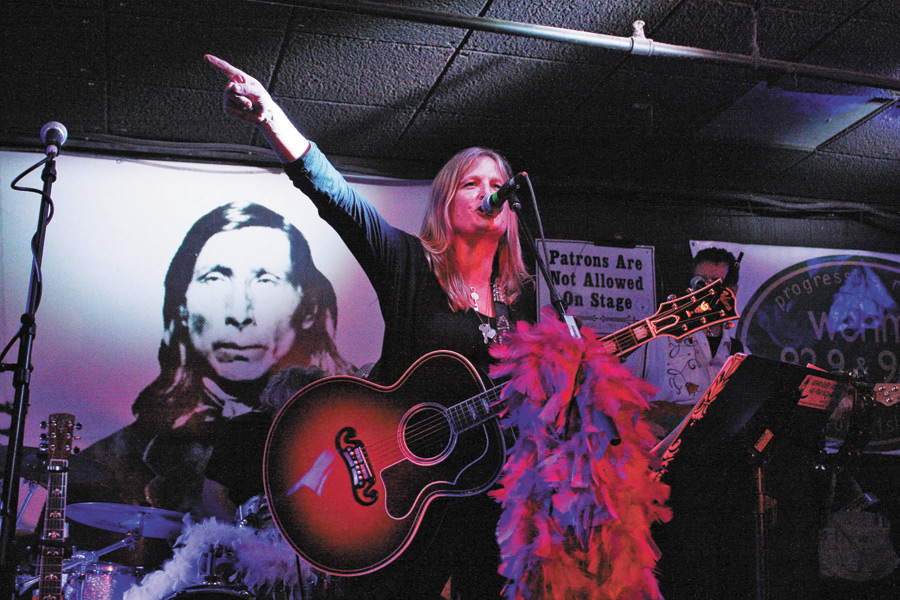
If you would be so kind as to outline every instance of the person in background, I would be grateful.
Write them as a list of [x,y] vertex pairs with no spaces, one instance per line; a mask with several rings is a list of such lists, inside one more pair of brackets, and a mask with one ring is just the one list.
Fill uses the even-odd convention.
[[[279,156],[291,181],[316,205],[320,216],[337,231],[366,273],[377,294],[385,325],[381,358],[374,367],[369,378],[379,384],[392,385],[419,357],[433,350],[452,350],[462,355],[484,374],[491,367],[490,345],[502,342],[504,331],[523,317],[521,300],[528,277],[519,245],[517,216],[506,206],[494,215],[480,210],[482,198],[500,188],[513,174],[501,155],[485,148],[469,148],[458,153],[440,170],[433,182],[424,221],[418,237],[389,225],[368,201],[361,197],[313,144],[302,135],[258,80],[218,58],[207,54],[206,59],[228,79],[224,96],[224,111],[254,124]],[[445,512],[431,511],[425,518],[442,518],[435,534],[415,541],[398,559],[372,574],[346,578],[346,597],[376,599],[439,599],[449,578],[453,598],[499,599],[504,581],[498,573],[499,549],[494,533],[500,512],[500,506],[483,493],[463,499],[454,499]]]
[[[654,539],[663,553],[658,563],[660,590],[665,598],[720,598],[730,589],[732,597],[748,600],[753,590],[752,574],[754,562],[752,536],[751,477],[747,469],[748,461],[728,455],[706,455],[685,467],[683,455],[678,457],[682,464],[668,471],[662,479],[672,487],[668,505],[673,509],[672,521],[654,527]],[[659,389],[645,414],[660,442],[657,446],[659,455],[666,450],[680,431],[679,427],[703,396],[729,356],[740,351],[740,344],[733,334],[734,329],[719,324],[695,332],[679,340],[669,337],[651,342],[648,351],[649,375],[647,380]],[[738,269],[735,256],[727,250],[713,247],[698,251],[692,262],[691,288],[698,289],[718,279],[736,296],[738,289]]]
[[[650,371],[647,380],[659,389],[652,401],[647,416],[657,436],[662,439],[669,433],[686,417],[701,398],[729,356],[743,351],[740,341],[734,337],[735,328],[731,327],[732,323],[714,325],[693,333],[681,339],[666,337],[650,342],[648,349],[648,363]],[[710,247],[698,251],[692,262],[692,288],[697,289],[722,278],[725,287],[737,296],[739,271],[735,256],[724,248]]]

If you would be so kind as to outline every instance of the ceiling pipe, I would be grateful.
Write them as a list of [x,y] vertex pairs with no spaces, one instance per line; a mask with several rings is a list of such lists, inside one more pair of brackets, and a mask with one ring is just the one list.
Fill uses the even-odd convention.
[[279,2],[252,0],[270,4],[305,7],[393,18],[401,20],[570,43],[624,52],[640,56],[657,56],[694,59],[723,64],[735,65],[750,69],[767,70],[871,87],[900,91],[900,79],[812,65],[661,43],[645,37],[643,29],[644,21],[634,22],[634,34],[629,38],[549,26],[523,23],[499,19],[436,11],[412,6],[398,6],[365,1],[319,0],[290,0]]

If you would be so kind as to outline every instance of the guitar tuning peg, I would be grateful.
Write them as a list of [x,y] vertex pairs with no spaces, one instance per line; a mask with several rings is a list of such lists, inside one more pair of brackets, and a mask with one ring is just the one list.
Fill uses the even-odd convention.
[[673,301],[677,299],[677,297],[675,294],[671,294],[667,296],[667,301]]
[[83,427],[82,423],[78,422],[75,425],[75,429],[80,431],[81,429],[82,431]]
[[[77,446],[75,447],[73,447],[72,453],[76,455],[80,453],[81,452],[81,448]],[[75,438],[78,439],[80,438]]]
[[42,433],[40,434],[40,438],[43,442],[44,441],[48,440],[48,434],[46,433]]
[[41,421],[40,424],[40,428],[43,429],[47,429],[48,425],[47,421]]
[[725,329],[732,329],[736,326],[735,325],[734,321],[730,321],[723,324],[723,325]]

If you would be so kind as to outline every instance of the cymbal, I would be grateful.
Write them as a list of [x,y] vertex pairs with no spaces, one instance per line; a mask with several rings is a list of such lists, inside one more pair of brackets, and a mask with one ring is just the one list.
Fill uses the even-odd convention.
[[151,507],[95,502],[86,502],[69,505],[66,510],[66,516],[77,522],[104,530],[125,533],[138,530],[143,537],[175,540],[182,531],[184,514]]
[[[111,479],[113,473],[101,464],[87,459],[83,459],[78,455],[73,455],[68,458],[67,483],[95,483]],[[26,481],[34,481],[46,485],[48,481],[48,474],[46,460],[46,452],[42,452],[39,448],[29,447],[23,447],[20,452],[21,460],[20,477]],[[0,474],[5,470],[8,446],[0,446]]]

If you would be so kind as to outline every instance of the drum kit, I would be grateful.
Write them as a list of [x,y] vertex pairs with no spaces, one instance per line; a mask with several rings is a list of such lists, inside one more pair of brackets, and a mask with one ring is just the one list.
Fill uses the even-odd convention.
[[[126,534],[122,540],[97,551],[73,551],[71,558],[63,561],[63,588],[65,600],[121,600],[128,589],[139,582],[145,573],[143,567],[131,567],[100,561],[101,557],[120,548],[134,549],[135,543],[143,537],[168,539],[173,542],[181,530],[183,515],[176,512],[146,507],[99,503],[84,503],[67,506],[67,518],[77,522],[102,529]],[[35,593],[39,577],[31,573],[21,573],[16,578],[16,595],[23,598]]]
[[[337,598],[337,586],[326,574],[314,572],[306,563],[302,564],[275,530],[264,496],[256,496],[237,509],[233,523],[193,523],[182,513],[150,507],[94,502],[71,504],[66,509],[66,518],[81,524],[107,531],[124,534],[120,541],[96,551],[73,550],[62,566],[64,600],[301,600]],[[163,539],[174,545],[174,557],[159,571],[149,572],[143,567],[131,567],[101,560],[106,554],[124,548],[134,550],[135,544],[143,538]],[[240,554],[253,554],[261,547],[246,544],[247,539],[260,539],[290,567],[291,576],[286,575],[287,570],[283,565],[280,573],[252,573],[253,557]],[[19,567],[15,583],[16,597],[22,600],[38,596],[39,575],[33,565]],[[267,585],[256,585],[261,580],[265,580]],[[272,569],[270,559],[265,568]]]

